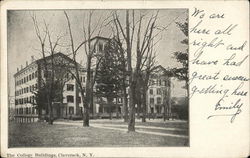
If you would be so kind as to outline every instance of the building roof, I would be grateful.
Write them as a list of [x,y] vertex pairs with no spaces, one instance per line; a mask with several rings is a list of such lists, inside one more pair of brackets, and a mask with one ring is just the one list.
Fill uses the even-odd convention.
[[[36,60],[27,66],[22,69],[16,73],[15,72],[14,77],[20,74],[30,67],[32,64],[37,63],[35,64],[40,64],[42,63],[44,59],[42,58],[37,60]],[[74,62],[71,58],[64,54],[60,52],[56,53],[55,53],[53,58],[61,57],[64,58],[64,59],[69,61],[73,63]],[[48,60],[52,58],[51,54],[50,56],[46,56],[45,59]],[[84,67],[78,63],[77,63],[80,68],[84,69]]]
[[159,74],[157,73],[162,73],[160,74],[165,76],[172,77],[173,76],[173,72],[169,69],[170,70],[165,69],[163,66],[160,65],[156,66],[153,70],[153,72]]
[[100,36],[96,36],[92,38],[91,37],[90,41],[97,39],[98,40],[99,39],[106,40],[110,40],[110,38],[108,38]]

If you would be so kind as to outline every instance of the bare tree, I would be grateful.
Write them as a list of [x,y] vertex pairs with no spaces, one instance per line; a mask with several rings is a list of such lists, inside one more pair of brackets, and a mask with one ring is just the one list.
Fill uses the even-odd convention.
[[[101,56],[97,57],[97,55],[101,55],[95,53],[95,48],[97,44],[97,40],[93,43],[91,43],[92,39],[94,35],[99,36],[100,32],[101,34],[103,24],[105,20],[104,19],[102,23],[98,22],[93,28],[92,20],[92,16],[93,18],[94,11],[90,10],[87,15],[88,19],[88,20],[83,22],[83,30],[84,36],[83,34],[84,39],[76,48],[74,44],[74,39],[72,33],[71,25],[69,17],[66,11],[64,11],[64,15],[65,15],[67,21],[70,38],[71,47],[72,55],[72,60],[74,61],[75,65],[74,73],[72,73],[72,74],[76,80],[80,89],[80,91],[84,106],[83,113],[83,126],[89,127],[89,119],[90,107],[93,106],[93,89],[95,81],[96,75],[95,73],[99,66],[100,60],[101,62]],[[86,92],[85,94],[85,89],[82,85],[80,80],[80,76],[79,72],[80,70],[79,66],[76,61],[76,56],[79,50],[83,45],[85,53],[86,59],[86,71],[87,75],[86,82]],[[96,59],[96,63],[92,63],[94,58]],[[95,66],[94,70],[92,70],[93,65]],[[99,25],[99,31],[97,25]],[[86,25],[84,25],[85,23],[86,21]]]
[[147,108],[147,93],[150,82],[150,76],[151,76],[153,71],[155,70],[156,66],[156,55],[157,54],[153,53],[153,44],[150,49],[149,47],[150,54],[149,52],[147,59],[147,63],[145,64],[145,68],[142,72],[141,78],[142,88],[142,106],[143,104],[142,111],[143,115],[142,116],[142,122],[146,122]]
[[[129,79],[129,112],[128,131],[135,131],[135,113],[136,93],[136,89],[138,81],[138,79],[142,71],[142,68],[145,63],[147,59],[147,57],[150,52],[151,51],[147,51],[151,46],[152,41],[154,37],[154,33],[156,22],[158,15],[158,11],[154,14],[147,18],[144,18],[147,16],[140,11],[139,12],[139,18],[136,22],[135,14],[135,10],[126,10],[125,13],[125,28],[123,28],[118,14],[115,12],[113,18],[114,16],[114,22],[117,32],[121,32],[123,38],[125,42],[126,47],[127,59],[127,68]],[[136,60],[135,65],[134,63],[135,67],[133,70],[132,63],[132,54],[134,50],[133,47],[134,43],[135,45],[135,56]],[[145,23],[146,23],[146,27],[141,26]]]
[[[56,49],[59,44],[60,39],[64,36],[56,36],[56,39],[54,40],[52,39],[52,35],[49,29],[48,25],[44,19],[43,22],[44,27],[39,26],[35,13],[31,17],[33,22],[36,35],[40,44],[43,64],[42,65],[43,71],[44,69],[44,74],[46,89],[46,95],[48,107],[48,122],[49,124],[53,124],[53,109],[52,105],[54,89],[55,70],[54,63],[54,54],[56,53]],[[51,57],[50,58],[46,58],[46,53],[50,53],[49,54]],[[48,46],[48,50],[46,50],[46,43]],[[47,44],[46,42],[47,40]]]

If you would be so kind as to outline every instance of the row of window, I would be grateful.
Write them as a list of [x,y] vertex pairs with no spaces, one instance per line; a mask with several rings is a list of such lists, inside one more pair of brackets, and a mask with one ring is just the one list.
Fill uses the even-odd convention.
[[31,85],[16,91],[15,94],[17,96],[30,92],[31,92],[37,89],[37,83],[33,85]]
[[[156,94],[159,95],[163,94],[162,93],[162,89],[161,88],[157,88],[156,90]],[[154,90],[153,89],[149,89],[149,92],[152,96],[154,94]]]
[[[35,103],[35,96],[29,96],[31,97],[27,97],[18,99],[15,100],[15,105],[20,105],[28,103]],[[67,102],[70,103],[74,103],[74,97],[75,96],[69,95],[67,97]],[[78,98],[77,102],[80,103],[81,103],[81,97],[78,97]]]
[[[161,97],[158,97],[156,98],[157,104],[161,104],[162,102],[162,101]],[[150,104],[154,104],[155,102],[154,98],[150,98]]]
[[[117,101],[117,103],[123,103],[123,98],[116,98],[117,100],[114,101]],[[97,97],[97,101],[100,102],[102,102],[102,97]],[[114,99],[112,100],[113,102],[115,98]]]
[[67,84],[67,91],[74,91],[74,85],[70,84]]
[[30,103],[34,104],[35,102],[35,96],[29,96],[31,97],[27,97],[18,99],[15,100],[15,105],[20,105],[28,103]]
[[[69,79],[74,80],[74,78],[72,74],[71,76],[68,72],[66,75],[67,80],[68,79],[69,81]],[[80,76],[80,82],[81,82],[85,83],[86,79],[85,76]]]
[[34,107],[28,107],[30,108],[27,107],[25,108],[17,108],[16,110],[16,114],[38,114],[37,109],[36,111]]
[[[75,96],[69,95],[67,97],[67,102],[70,103],[74,103],[74,97]],[[77,102],[80,103],[81,103],[81,97],[76,97],[78,98]]]
[[168,86],[168,81],[166,80],[158,79],[155,81],[156,80],[151,80],[150,82],[150,86],[154,85],[159,86]]
[[[72,84],[67,84],[67,91],[74,91],[74,85]],[[85,94],[85,89],[83,87],[84,92]]]
[[16,80],[16,85],[20,85],[25,83],[37,77],[37,70],[34,74],[34,72],[31,74],[30,74],[27,76],[17,81]]

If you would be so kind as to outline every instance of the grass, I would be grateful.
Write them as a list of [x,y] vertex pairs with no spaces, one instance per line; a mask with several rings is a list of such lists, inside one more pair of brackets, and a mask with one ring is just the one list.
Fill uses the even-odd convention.
[[[134,132],[129,133],[116,130],[96,128],[94,127],[84,127],[69,125],[49,125],[45,123],[37,123],[21,124],[10,122],[9,125],[9,147],[124,147],[135,146],[142,147],[149,146],[147,147],[156,146],[188,146],[188,139],[172,137],[151,135]],[[147,123],[142,123],[143,125],[147,125]],[[112,121],[108,121],[109,124]],[[160,125],[156,123],[155,125]]]
[[[165,122],[158,119],[157,122],[152,122],[152,120],[147,122],[142,122],[139,120],[136,121],[138,122],[134,123],[139,126],[153,126],[157,127],[176,128],[181,128],[188,129],[188,122],[186,121],[179,122],[171,121],[165,121]],[[92,120],[90,121],[94,123],[107,124],[115,124],[122,125],[126,125],[128,124],[122,121],[124,120],[117,120],[113,119],[115,120]]]

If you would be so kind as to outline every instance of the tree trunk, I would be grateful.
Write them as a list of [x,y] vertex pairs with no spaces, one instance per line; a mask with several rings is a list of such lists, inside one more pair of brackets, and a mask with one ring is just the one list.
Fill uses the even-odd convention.
[[165,111],[166,111],[165,103],[164,102],[164,106],[163,109],[164,107],[163,117],[164,123],[166,120],[166,115]]
[[[38,120],[39,122],[42,121],[42,109],[41,105],[38,105],[37,109],[38,113]],[[41,104],[40,102],[39,104]]]
[[171,103],[171,80],[170,82],[169,90],[168,97],[168,118],[172,117],[172,113],[171,108],[172,110]]
[[133,85],[132,85],[129,91],[130,91],[130,96],[129,100],[130,98],[129,113],[128,128],[128,132],[134,132],[135,130],[135,97],[134,99],[135,93],[135,89]]
[[91,104],[91,92],[92,94],[91,87],[92,87],[91,82],[91,56],[88,56],[87,61],[87,73],[86,88],[86,100],[84,104],[84,108],[83,121],[83,126],[85,127],[89,127],[89,108]]
[[109,119],[112,120],[112,110],[113,98],[109,97],[107,97],[107,101],[109,109]]
[[146,100],[146,94],[147,92],[144,87],[143,92],[143,96],[142,100],[143,98],[142,103],[143,104],[142,111],[143,115],[142,116],[142,122],[146,122],[146,110],[147,112],[146,107],[147,109]]
[[128,131],[130,132],[134,132],[135,130],[135,95],[135,88],[136,82],[135,77],[133,73],[132,64],[132,48],[130,38],[130,29],[129,14],[129,10],[126,10],[126,35],[127,53],[127,61],[129,76],[129,84],[130,82],[129,89],[129,112],[128,127]]
[[52,104],[50,100],[49,101],[48,105],[49,105],[48,109],[49,113],[48,124],[52,125],[53,123],[53,113]]
[[[87,106],[85,106],[86,108],[84,108],[84,114],[83,114],[83,125],[84,127],[89,127],[89,108]],[[85,104],[86,105],[86,104]]]
[[124,82],[123,89],[123,114],[124,122],[128,122],[128,101],[126,91],[126,87]]
[[119,117],[119,110],[118,99],[117,101],[118,98],[116,96],[116,119],[120,118]]

